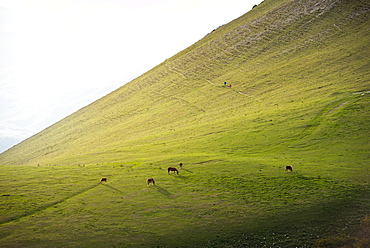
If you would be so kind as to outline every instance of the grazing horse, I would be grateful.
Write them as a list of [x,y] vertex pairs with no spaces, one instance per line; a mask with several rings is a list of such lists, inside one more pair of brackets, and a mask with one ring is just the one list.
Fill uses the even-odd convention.
[[286,172],[288,170],[292,172],[293,170],[292,166],[288,165],[290,166],[286,166],[285,168]]
[[100,182],[102,183],[103,182],[107,182],[107,178],[103,177],[104,178],[101,178]]
[[173,172],[179,174],[178,170],[177,169],[177,168],[172,167],[168,167],[168,174],[170,174],[170,171],[175,171]]
[[184,163],[179,163],[180,168],[182,168],[183,164]]
[[148,177],[147,182],[148,187],[150,184],[155,185],[155,181],[154,178],[149,178]]

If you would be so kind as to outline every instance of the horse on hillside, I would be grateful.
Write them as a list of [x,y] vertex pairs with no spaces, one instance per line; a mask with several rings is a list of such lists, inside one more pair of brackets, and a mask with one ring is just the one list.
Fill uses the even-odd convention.
[[107,178],[103,177],[104,178],[101,178],[100,182],[102,183],[103,182],[107,182]]
[[285,169],[287,171],[291,171],[292,173],[293,169],[292,166],[288,165],[290,166],[286,166]]
[[168,173],[169,175],[171,171],[175,171],[173,172],[179,174],[179,170],[178,172],[177,168],[172,167],[168,167]]

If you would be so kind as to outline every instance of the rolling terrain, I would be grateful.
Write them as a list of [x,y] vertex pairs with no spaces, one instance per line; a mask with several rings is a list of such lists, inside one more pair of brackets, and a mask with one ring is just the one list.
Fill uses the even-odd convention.
[[[370,36],[370,5],[369,1],[321,0],[266,0],[244,15],[206,35],[203,39],[113,92],[58,122],[0,155],[0,198],[0,247],[135,247],[145,245],[151,247],[309,247],[320,238],[333,235],[352,235],[361,219],[370,214],[369,156],[370,82],[369,44]],[[184,165],[177,174],[167,174],[167,166],[177,166],[181,161]],[[147,177],[155,177],[156,186],[146,186]],[[293,172],[284,171],[286,165],[293,166]],[[99,183],[100,177],[108,177],[107,183]]]

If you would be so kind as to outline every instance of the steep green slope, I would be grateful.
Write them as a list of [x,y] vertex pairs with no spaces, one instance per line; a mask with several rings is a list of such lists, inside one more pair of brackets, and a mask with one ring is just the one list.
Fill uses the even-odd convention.
[[[302,127],[310,124],[326,108],[336,108],[354,93],[369,90],[368,61],[368,14],[366,2],[356,1],[349,3],[338,1],[267,1],[245,15],[213,32],[200,41],[133,81],[105,97],[79,111],[1,155],[0,160],[2,164],[57,164],[72,163],[86,163],[86,155],[94,157],[89,161],[110,162],[88,154],[109,152],[125,148],[132,148],[155,143],[160,144],[181,140],[182,144],[178,149],[190,152],[193,146],[202,149],[192,141],[213,142],[216,146],[234,150],[240,147],[247,147],[253,152],[267,147],[286,144],[302,138],[302,134],[309,131]],[[224,81],[232,84],[232,88],[222,87]],[[214,138],[227,140],[218,145]],[[354,135],[362,135],[364,131],[354,130]],[[155,149],[169,149],[162,145],[157,145]],[[117,154],[120,160],[128,155]],[[224,137],[232,137],[232,144]],[[174,154],[182,153],[174,148]],[[308,143],[312,138],[305,136]]]
[[[196,43],[134,80],[101,99],[82,109],[0,155],[0,162],[3,171],[0,180],[5,181],[8,175],[16,180],[3,188],[5,196],[15,194],[20,198],[6,198],[8,208],[0,208],[0,221],[4,235],[0,240],[0,245],[12,246],[15,239],[20,246],[37,246],[37,241],[45,246],[55,243],[59,246],[102,247],[106,244],[117,246],[131,245],[204,247],[255,246],[300,247],[310,245],[318,236],[349,232],[357,220],[369,213],[369,161],[370,77],[369,50],[370,4],[366,1],[324,0],[266,0],[260,5],[236,20],[215,30]],[[165,168],[176,165],[181,161],[185,165],[179,176],[168,176]],[[145,177],[154,176],[158,182],[157,187],[145,187]],[[102,176],[108,176],[108,185],[97,185],[96,180]],[[37,178],[50,185],[49,192],[39,185]],[[284,173],[284,166],[291,164],[294,169],[293,173]],[[40,231],[31,233],[43,223],[47,226]],[[28,195],[30,188],[34,188],[38,196]],[[167,237],[169,230],[174,233],[182,233]],[[97,223],[105,223],[103,231]],[[52,239],[42,237],[53,233]],[[20,233],[23,227],[28,232]]]

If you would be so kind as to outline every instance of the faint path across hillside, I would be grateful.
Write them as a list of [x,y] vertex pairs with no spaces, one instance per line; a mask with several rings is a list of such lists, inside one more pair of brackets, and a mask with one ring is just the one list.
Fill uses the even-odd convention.
[[238,91],[237,90],[238,93],[246,96],[252,99],[253,101],[253,97],[245,93]]
[[183,99],[175,97],[171,97],[171,99],[173,99],[184,102],[184,103],[190,107],[197,109],[199,111],[204,112],[206,111],[202,109],[197,107],[189,102]]
[[[247,94],[240,91],[235,90],[237,91],[236,92],[240,94],[250,98],[252,101],[253,99],[253,97]],[[219,86],[207,79],[205,79],[207,82],[214,86],[219,87],[226,87],[224,86]]]
[[182,73],[178,71],[169,65],[168,64],[167,68],[169,71],[179,75],[182,75],[180,76],[186,79],[186,76]]
[[357,100],[353,98],[355,96],[353,95],[358,95],[363,96],[370,93],[370,91],[365,91],[367,92],[355,92],[350,95],[348,95],[339,100],[330,103],[322,109],[319,113],[302,132],[300,136],[294,141],[288,146],[290,146],[301,140],[306,137],[312,134],[317,130],[327,117],[330,113],[331,114],[345,105],[347,105]]
[[73,194],[63,198],[60,200],[43,205],[38,208],[31,211],[20,214],[16,216],[12,216],[0,222],[0,225],[5,224],[12,222],[17,221],[23,218],[28,217],[45,210],[55,206],[56,205],[64,202],[74,197],[84,193],[90,190],[95,188],[101,184],[99,183],[94,185],[77,192],[76,192]]

